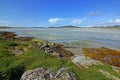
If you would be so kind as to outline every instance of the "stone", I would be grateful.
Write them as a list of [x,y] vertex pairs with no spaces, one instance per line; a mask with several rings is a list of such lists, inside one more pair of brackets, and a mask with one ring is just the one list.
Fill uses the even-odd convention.
[[13,32],[1,31],[0,32],[0,37],[2,37],[2,39],[10,39],[12,40],[16,37],[14,36],[18,36]]
[[63,45],[58,45],[56,46],[51,48],[53,51],[58,53],[60,57],[63,57],[68,58],[66,57],[70,58],[75,55],[73,53],[69,51],[64,49]]
[[30,41],[34,38],[32,37],[17,37],[19,36],[15,37],[15,40],[24,41]]
[[28,48],[24,47],[23,49],[25,52],[28,51]]
[[26,71],[22,76],[20,80],[80,80],[76,75],[76,74],[70,71],[71,72],[66,72],[64,71],[68,68],[62,68],[56,72],[55,73],[52,69],[48,68],[50,69],[40,68],[36,68],[38,69],[30,70]]
[[89,57],[89,59],[85,57],[87,56],[81,55],[76,55],[72,58],[72,62],[78,66],[78,67],[82,67],[87,68],[90,66],[91,66],[95,64],[95,65],[100,64],[100,62],[96,60],[90,59]]
[[118,67],[112,66],[112,70],[119,74],[120,74],[120,67]]
[[14,56],[19,56],[25,53],[24,52],[23,50],[12,50],[12,52],[11,50],[12,54],[16,55]]
[[107,48],[103,47],[99,48],[84,48],[82,49],[83,53],[84,54],[89,57],[95,60],[101,61],[102,62],[113,66],[120,67],[120,51]]
[[120,80],[120,78],[116,77],[118,76],[113,75],[108,72],[104,70],[101,69],[98,71],[108,78],[110,78],[112,80]]
[[41,44],[41,41],[39,45],[39,40],[38,40],[34,39],[36,40],[32,40],[38,43],[33,44],[33,47],[44,51],[46,54],[55,55],[63,59],[67,59],[71,58],[74,54],[71,52],[63,48],[65,47],[62,45],[57,44],[45,41],[44,40]]

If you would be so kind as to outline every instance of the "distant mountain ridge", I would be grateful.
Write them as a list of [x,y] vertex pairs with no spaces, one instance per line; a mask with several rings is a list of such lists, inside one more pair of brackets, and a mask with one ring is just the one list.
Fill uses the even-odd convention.
[[0,26],[0,28],[10,28],[12,27],[6,26]]
[[66,25],[68,26],[64,26],[54,27],[48,27],[51,28],[79,28],[81,27],[70,25]]
[[114,25],[112,26],[94,26],[91,28],[120,28],[120,25]]

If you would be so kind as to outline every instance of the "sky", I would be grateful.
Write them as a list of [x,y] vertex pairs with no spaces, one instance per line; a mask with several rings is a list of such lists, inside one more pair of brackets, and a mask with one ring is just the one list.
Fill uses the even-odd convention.
[[83,27],[99,26],[116,25],[120,25],[120,0],[0,0],[0,25],[3,26],[22,27],[45,27],[54,26],[73,25]]

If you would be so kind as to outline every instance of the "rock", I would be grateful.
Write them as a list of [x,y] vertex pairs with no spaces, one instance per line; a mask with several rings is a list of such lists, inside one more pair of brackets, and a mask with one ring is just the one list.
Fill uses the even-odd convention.
[[102,62],[113,66],[120,67],[120,51],[115,50],[103,47],[99,48],[84,48],[82,49],[83,53],[84,54],[89,57],[91,58]]
[[55,52],[52,52],[52,55],[55,56],[59,57],[59,54]]
[[[64,46],[63,45],[59,45],[59,44],[51,43],[51,42],[44,41],[41,43],[41,41],[39,42],[40,41],[35,39],[35,40],[32,41],[35,42],[35,44],[33,44],[33,48],[36,48],[44,51],[46,54],[55,55],[59,57],[62,58],[62,59],[65,58],[65,59],[68,59],[71,58],[74,55],[73,53],[64,49]],[[39,44],[40,43],[40,44]]]
[[16,45],[15,50],[19,50],[19,47],[17,46]]
[[108,72],[104,70],[101,69],[98,71],[108,78],[110,78],[112,80],[120,80],[120,78],[116,77],[118,76],[113,75]]
[[95,64],[102,64],[96,60],[95,60],[88,58],[87,58],[83,55],[76,55],[72,58],[72,62],[78,66],[78,67],[82,67],[87,68],[92,65]]
[[38,68],[37,69],[31,70],[26,71],[22,76],[20,80],[47,80],[51,78],[53,78],[55,73],[50,69]]
[[12,40],[16,37],[14,36],[18,36],[13,32],[1,31],[0,32],[0,37],[2,37],[2,39],[10,39]]
[[58,77],[60,78],[55,79],[58,80],[81,80],[74,74],[76,73],[70,72],[66,73],[60,73],[62,74]]
[[112,70],[119,74],[120,74],[120,67],[118,67],[112,66]]
[[58,45],[56,46],[55,46],[51,48],[52,50],[53,51],[59,54],[59,57],[70,58],[75,55],[71,52],[64,49],[63,45]]
[[23,49],[25,52],[28,51],[28,48],[24,47]]
[[17,37],[19,36],[15,37],[15,40],[24,41],[30,41],[34,38],[32,37]]
[[25,53],[24,52],[23,50],[12,50],[12,52],[11,50],[12,54],[16,55],[14,56],[19,56]]
[[62,68],[57,71],[54,77],[57,78],[62,72],[63,71],[67,69],[67,68],[62,67]]
[[79,78],[74,74],[76,73],[70,72],[66,72],[63,70],[66,70],[66,68],[62,68],[59,70],[58,71],[56,74],[52,69],[38,68],[37,69],[31,70],[26,71],[22,76],[20,80],[79,80]]

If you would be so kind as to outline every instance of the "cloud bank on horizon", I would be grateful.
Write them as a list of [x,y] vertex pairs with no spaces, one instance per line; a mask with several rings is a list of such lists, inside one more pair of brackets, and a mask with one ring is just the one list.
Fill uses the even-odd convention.
[[70,25],[90,27],[88,26],[95,26],[120,25],[120,9],[119,11],[120,4],[120,0],[82,0],[29,0],[31,1],[25,0],[11,0],[5,1],[7,0],[1,0],[0,3],[0,25],[3,26],[20,26],[37,27],[41,27],[46,26],[44,27],[53,26]]

